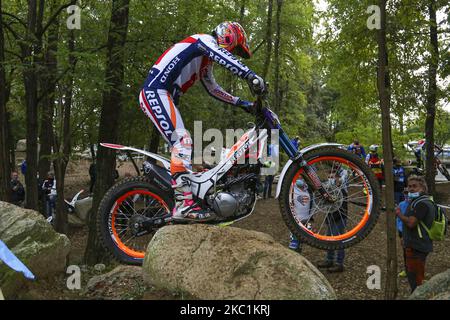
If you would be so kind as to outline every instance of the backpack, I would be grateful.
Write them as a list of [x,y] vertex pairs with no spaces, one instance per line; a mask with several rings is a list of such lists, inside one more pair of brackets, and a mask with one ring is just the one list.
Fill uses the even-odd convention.
[[[423,221],[420,221],[420,225],[425,229],[431,240],[435,241],[439,241],[444,240],[447,233],[448,221],[445,210],[440,206],[436,205],[432,197],[428,197],[424,196],[419,198],[412,203],[412,208],[414,208],[419,202],[428,200],[432,203],[435,208],[435,215],[434,219],[430,228],[427,227]],[[422,238],[422,233],[419,225],[417,225],[419,237]]]

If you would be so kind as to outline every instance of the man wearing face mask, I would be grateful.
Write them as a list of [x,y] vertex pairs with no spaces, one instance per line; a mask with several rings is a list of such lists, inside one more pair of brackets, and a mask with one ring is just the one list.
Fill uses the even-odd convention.
[[424,177],[412,175],[408,179],[407,187],[408,193],[408,197],[410,204],[406,210],[406,214],[402,214],[398,207],[396,213],[397,217],[403,222],[403,243],[406,273],[412,292],[423,283],[425,272],[425,265],[427,256],[433,249],[433,243],[425,229],[420,222],[423,222],[429,229],[434,221],[436,207],[427,194],[427,186]]

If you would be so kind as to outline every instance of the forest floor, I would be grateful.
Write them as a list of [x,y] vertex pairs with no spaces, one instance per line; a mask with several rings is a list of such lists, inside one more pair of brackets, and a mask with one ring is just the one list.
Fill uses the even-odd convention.
[[[338,299],[365,300],[384,299],[384,282],[386,278],[386,213],[382,211],[377,224],[368,237],[358,244],[346,250],[345,265],[345,272],[329,274],[326,270],[321,270],[336,292]],[[114,288],[110,288],[108,293],[103,292],[102,296],[97,296],[87,293],[82,290],[68,290],[66,284],[68,275],[63,274],[53,279],[40,281],[30,286],[28,293],[22,298],[35,299],[146,299],[152,300],[175,299],[181,298],[166,292],[161,292],[152,288],[144,287],[135,281],[113,284]],[[289,240],[289,232],[281,217],[277,200],[272,198],[265,200],[259,200],[254,213],[249,217],[236,223],[232,226],[266,233],[287,247]],[[436,274],[446,271],[450,266],[450,236],[443,241],[434,243],[434,252],[429,255],[427,259],[425,279],[429,279]],[[68,235],[71,241],[72,247],[69,257],[68,265],[81,265],[87,238],[88,231],[87,227],[71,228]],[[66,188],[66,199],[81,189],[87,190],[89,186],[89,178],[86,167],[81,170],[79,165],[76,170],[69,170],[68,184]],[[379,266],[381,273],[381,289],[368,289],[367,282],[369,277],[368,266]],[[324,260],[326,252],[305,245],[302,255],[314,264]],[[411,292],[406,278],[398,278],[398,299],[406,299]],[[87,282],[91,277],[101,273],[91,268],[83,267],[82,280],[82,289],[86,286]],[[448,185],[444,188],[437,188],[446,193],[441,193],[438,202],[446,205],[450,205],[450,195]],[[400,241],[398,238],[397,246],[399,271],[403,270],[403,259]],[[126,164],[118,168],[121,178],[127,172],[133,173],[131,165]],[[111,270],[115,266],[108,266],[106,271]]]

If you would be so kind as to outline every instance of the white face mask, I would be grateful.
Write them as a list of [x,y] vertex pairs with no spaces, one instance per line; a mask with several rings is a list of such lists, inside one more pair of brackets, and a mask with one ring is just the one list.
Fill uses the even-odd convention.
[[413,199],[414,199],[420,196],[420,192],[409,192],[408,194],[408,198]]

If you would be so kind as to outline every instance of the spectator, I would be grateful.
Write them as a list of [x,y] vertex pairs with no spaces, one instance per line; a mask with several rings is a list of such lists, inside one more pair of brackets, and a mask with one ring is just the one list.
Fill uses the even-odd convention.
[[296,136],[295,138],[291,140],[291,142],[294,146],[296,150],[298,150],[300,146],[300,140],[299,136]]
[[89,191],[91,195],[93,192],[94,187],[96,179],[96,166],[95,159],[91,164],[89,168],[90,183],[90,187]]
[[11,192],[11,203],[18,206],[22,206],[22,204],[25,198],[25,190],[22,184],[19,180],[19,176],[17,172],[13,171],[11,174],[10,186]]
[[21,171],[22,175],[26,176],[24,175],[26,175],[27,167],[26,159],[25,158],[22,162],[20,168],[21,166]]
[[272,187],[274,179],[274,175],[268,175],[265,177],[263,195],[263,199],[273,198],[272,197]]
[[379,156],[377,152],[379,146],[375,145],[371,145],[369,148],[370,152],[366,157],[365,163],[366,161],[366,163],[371,169],[375,175],[379,183],[381,189],[384,182],[384,165],[383,161]]
[[47,178],[44,182],[42,188],[45,197],[46,209],[46,217],[48,218],[52,217],[53,220],[54,218],[54,209],[55,211],[57,193],[56,186],[56,180],[53,172],[49,172]]
[[394,196],[395,204],[397,205],[404,200],[404,196],[403,193],[406,186],[405,183],[406,183],[406,179],[405,170],[398,158],[394,158],[393,160],[393,164],[394,186]]
[[352,144],[349,145],[347,149],[349,151],[357,155],[359,158],[364,159],[366,158],[366,153],[364,148],[359,142],[357,139],[355,139]]
[[[347,178],[348,174],[346,170],[339,168],[335,174],[330,176],[328,180],[328,184],[335,185],[341,191],[344,200],[339,209],[327,215],[326,221],[328,229],[327,230],[327,236],[337,236],[345,233],[345,229],[347,224],[348,210],[348,203],[346,199],[348,195],[348,183]],[[331,273],[344,272],[344,267],[345,249],[339,249],[336,254],[335,250],[328,250],[325,261],[318,264],[318,268],[326,268]]]
[[406,214],[402,214],[400,208],[396,208],[396,214],[403,223],[403,243],[405,263],[405,267],[408,281],[412,292],[424,282],[426,259],[429,253],[433,251],[433,243],[428,234],[420,222],[423,222],[430,229],[435,216],[435,206],[427,194],[428,191],[425,179],[421,176],[410,176],[407,183],[408,197],[411,202],[406,211]]
[[[271,173],[275,173],[274,161],[270,161],[273,160],[278,161],[277,156],[278,158],[278,145],[270,144],[268,147],[268,156],[271,160],[265,162],[265,166],[269,168],[269,172]],[[268,174],[265,178],[264,184],[263,195],[263,199],[272,198],[272,187],[274,179],[274,175],[272,174]]]
[[[309,223],[310,219],[311,197],[308,191],[308,187],[304,180],[298,179],[294,187],[294,208],[296,216],[306,228],[311,229],[311,227]],[[289,248],[298,252],[301,253],[302,249],[302,244],[291,232],[290,237],[290,241]]]
[[417,162],[417,166],[418,168],[422,168],[424,163],[425,158],[426,144],[426,139],[420,139],[414,149],[414,154],[416,158]]

